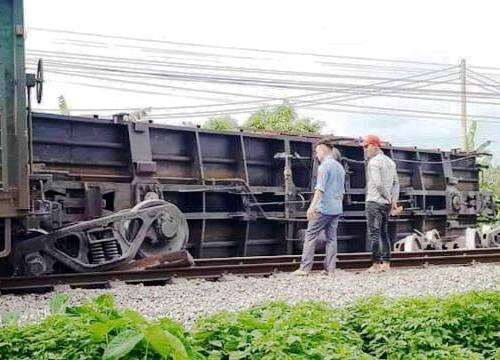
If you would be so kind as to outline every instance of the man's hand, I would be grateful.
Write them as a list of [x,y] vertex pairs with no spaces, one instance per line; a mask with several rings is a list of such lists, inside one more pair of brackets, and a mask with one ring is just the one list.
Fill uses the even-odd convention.
[[402,211],[403,213],[403,208],[404,207],[401,206],[391,209],[390,214],[392,216],[396,216],[401,215]]
[[317,209],[316,211],[317,206],[321,200],[323,194],[322,190],[320,190],[316,189],[312,200],[307,211],[307,218],[309,221],[313,219],[316,215],[317,213]]
[[315,208],[311,207],[309,207],[306,214],[307,216],[307,220],[311,221],[313,219],[317,212]]
[[391,209],[393,210],[397,208],[397,202],[392,200],[392,197],[390,200],[391,205]]
[[392,197],[391,199],[391,206],[390,215],[393,216],[397,216],[401,214],[403,210],[403,207],[401,206],[398,207],[398,206],[397,202],[392,200]]
[[390,215],[392,216],[396,216],[401,215],[402,211],[403,213],[403,208],[402,206],[398,206],[396,202],[392,202],[391,205]]

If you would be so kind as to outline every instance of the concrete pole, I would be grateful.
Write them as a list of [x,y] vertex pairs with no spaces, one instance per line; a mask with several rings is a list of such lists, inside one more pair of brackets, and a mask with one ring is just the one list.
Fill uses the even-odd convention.
[[468,144],[467,135],[468,131],[467,112],[467,105],[466,82],[466,62],[463,58],[460,63],[460,68],[461,90],[461,126],[463,141],[463,147],[465,151],[469,151],[470,144]]

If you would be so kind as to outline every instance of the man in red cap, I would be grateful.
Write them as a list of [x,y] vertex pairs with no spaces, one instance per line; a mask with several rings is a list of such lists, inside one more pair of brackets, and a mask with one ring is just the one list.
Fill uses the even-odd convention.
[[366,213],[368,234],[372,247],[372,258],[373,264],[368,271],[373,272],[384,271],[388,271],[390,267],[391,243],[388,231],[388,221],[391,210],[395,212],[398,210],[397,203],[399,196],[399,182],[395,164],[392,159],[385,155],[381,149],[382,143],[379,137],[375,135],[367,135],[362,143],[366,158],[368,162],[366,166]]

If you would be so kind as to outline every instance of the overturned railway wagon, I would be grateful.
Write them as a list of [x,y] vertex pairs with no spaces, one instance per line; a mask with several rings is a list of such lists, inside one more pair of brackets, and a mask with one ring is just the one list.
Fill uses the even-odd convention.
[[[146,199],[163,199],[177,206],[187,221],[189,232],[187,247],[195,257],[222,257],[291,254],[301,251],[300,230],[306,227],[305,214],[312,192],[317,164],[313,157],[313,144],[316,137],[238,132],[216,132],[203,129],[123,121],[119,116],[109,120],[35,113],[32,118],[34,178],[39,177],[37,190],[40,213],[35,227],[50,231],[72,224],[103,217],[133,206]],[[382,150],[396,162],[401,186],[400,199],[405,210],[402,215],[391,219],[390,231],[393,242],[417,230],[437,229],[443,235],[459,235],[466,227],[474,226],[479,215],[492,215],[493,205],[490,195],[479,191],[479,168],[472,154],[387,146]],[[343,216],[339,226],[339,252],[357,252],[368,250],[364,212],[365,186],[365,162],[359,140],[337,137],[335,141],[347,173]],[[148,256],[165,252],[165,244],[150,238]],[[75,242],[79,240],[69,237],[63,241]],[[60,245],[61,249],[75,245]]]
[[[37,74],[25,74],[24,45],[23,0],[0,0],[0,273],[37,275],[60,271],[96,271],[109,270],[133,259],[167,254],[185,247],[197,258],[290,254],[300,252],[300,235],[306,225],[305,214],[314,184],[317,164],[312,156],[314,137],[236,132],[220,133],[201,129],[126,122],[119,115],[110,120],[31,113],[31,93],[36,90],[36,101],[41,102],[43,90],[43,63],[39,60]],[[454,236],[476,223],[478,216],[492,216],[495,207],[490,195],[479,191],[479,168],[473,154],[386,146],[383,150],[396,162],[401,185],[401,201],[405,208],[404,213],[390,221],[391,240],[395,241],[417,230],[437,229],[442,235]],[[339,229],[339,248],[342,253],[368,250],[364,212],[365,174],[363,153],[356,139],[336,138],[335,142],[342,155],[341,161],[347,172],[343,215]]]

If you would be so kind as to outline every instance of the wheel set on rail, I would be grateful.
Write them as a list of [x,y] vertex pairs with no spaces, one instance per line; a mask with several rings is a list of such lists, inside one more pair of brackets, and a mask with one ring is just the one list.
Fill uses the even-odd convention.
[[13,249],[13,254],[10,260],[10,268],[13,275],[37,276],[57,272],[92,272],[109,270],[122,264],[138,259],[172,253],[179,251],[185,247],[189,236],[189,230],[186,219],[176,206],[163,200],[157,199],[151,199],[140,202],[132,208],[123,210],[111,215],[96,219],[75,224],[49,233],[41,230],[32,230],[26,233],[25,237],[15,243]]

